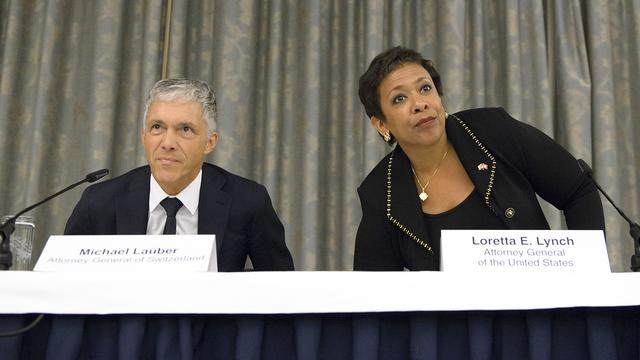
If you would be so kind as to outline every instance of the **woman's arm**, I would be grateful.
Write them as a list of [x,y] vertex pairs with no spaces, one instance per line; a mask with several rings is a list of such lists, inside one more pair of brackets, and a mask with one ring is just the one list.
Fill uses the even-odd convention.
[[353,269],[357,271],[400,271],[404,269],[403,263],[393,246],[393,232],[383,210],[374,208],[362,189],[358,189],[359,196],[362,210],[362,218],[358,228],[355,242],[354,261]]

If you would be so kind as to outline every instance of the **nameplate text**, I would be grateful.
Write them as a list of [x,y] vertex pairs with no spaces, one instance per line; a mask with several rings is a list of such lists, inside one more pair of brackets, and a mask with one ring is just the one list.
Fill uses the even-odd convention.
[[608,257],[603,232],[599,230],[443,230],[441,237],[441,271],[468,272],[487,271],[510,272],[536,272],[605,273],[610,272]]
[[34,271],[60,272],[65,271],[176,271],[194,272],[217,271],[217,263],[215,243],[215,235],[67,235],[65,236],[50,236],[35,266]]

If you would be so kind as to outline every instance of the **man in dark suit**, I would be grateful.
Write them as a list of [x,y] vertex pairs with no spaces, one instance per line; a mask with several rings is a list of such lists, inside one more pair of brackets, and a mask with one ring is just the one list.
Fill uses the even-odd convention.
[[187,79],[168,79],[157,82],[151,90],[145,106],[144,123],[141,136],[148,164],[110,180],[90,186],[85,191],[66,224],[65,234],[215,234],[219,271],[243,271],[248,255],[255,270],[294,270],[293,261],[284,239],[284,229],[273,207],[265,186],[230,173],[217,166],[204,162],[205,156],[213,151],[217,143],[215,94],[205,82]]

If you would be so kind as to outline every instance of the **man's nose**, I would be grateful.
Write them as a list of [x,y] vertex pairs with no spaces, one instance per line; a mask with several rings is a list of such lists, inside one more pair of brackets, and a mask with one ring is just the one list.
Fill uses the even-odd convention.
[[171,129],[170,129],[165,132],[165,133],[162,139],[161,145],[164,151],[165,150],[173,150],[176,148],[177,134],[175,130]]

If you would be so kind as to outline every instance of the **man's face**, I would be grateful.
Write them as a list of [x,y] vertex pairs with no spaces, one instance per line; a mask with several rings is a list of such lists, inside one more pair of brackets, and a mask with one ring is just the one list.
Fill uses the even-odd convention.
[[194,101],[155,101],[150,104],[142,133],[142,142],[144,146],[147,160],[155,179],[167,194],[174,195],[181,191],[198,175],[206,155],[212,152],[217,142],[217,132],[208,136],[208,129],[203,117],[203,110],[201,105]]

